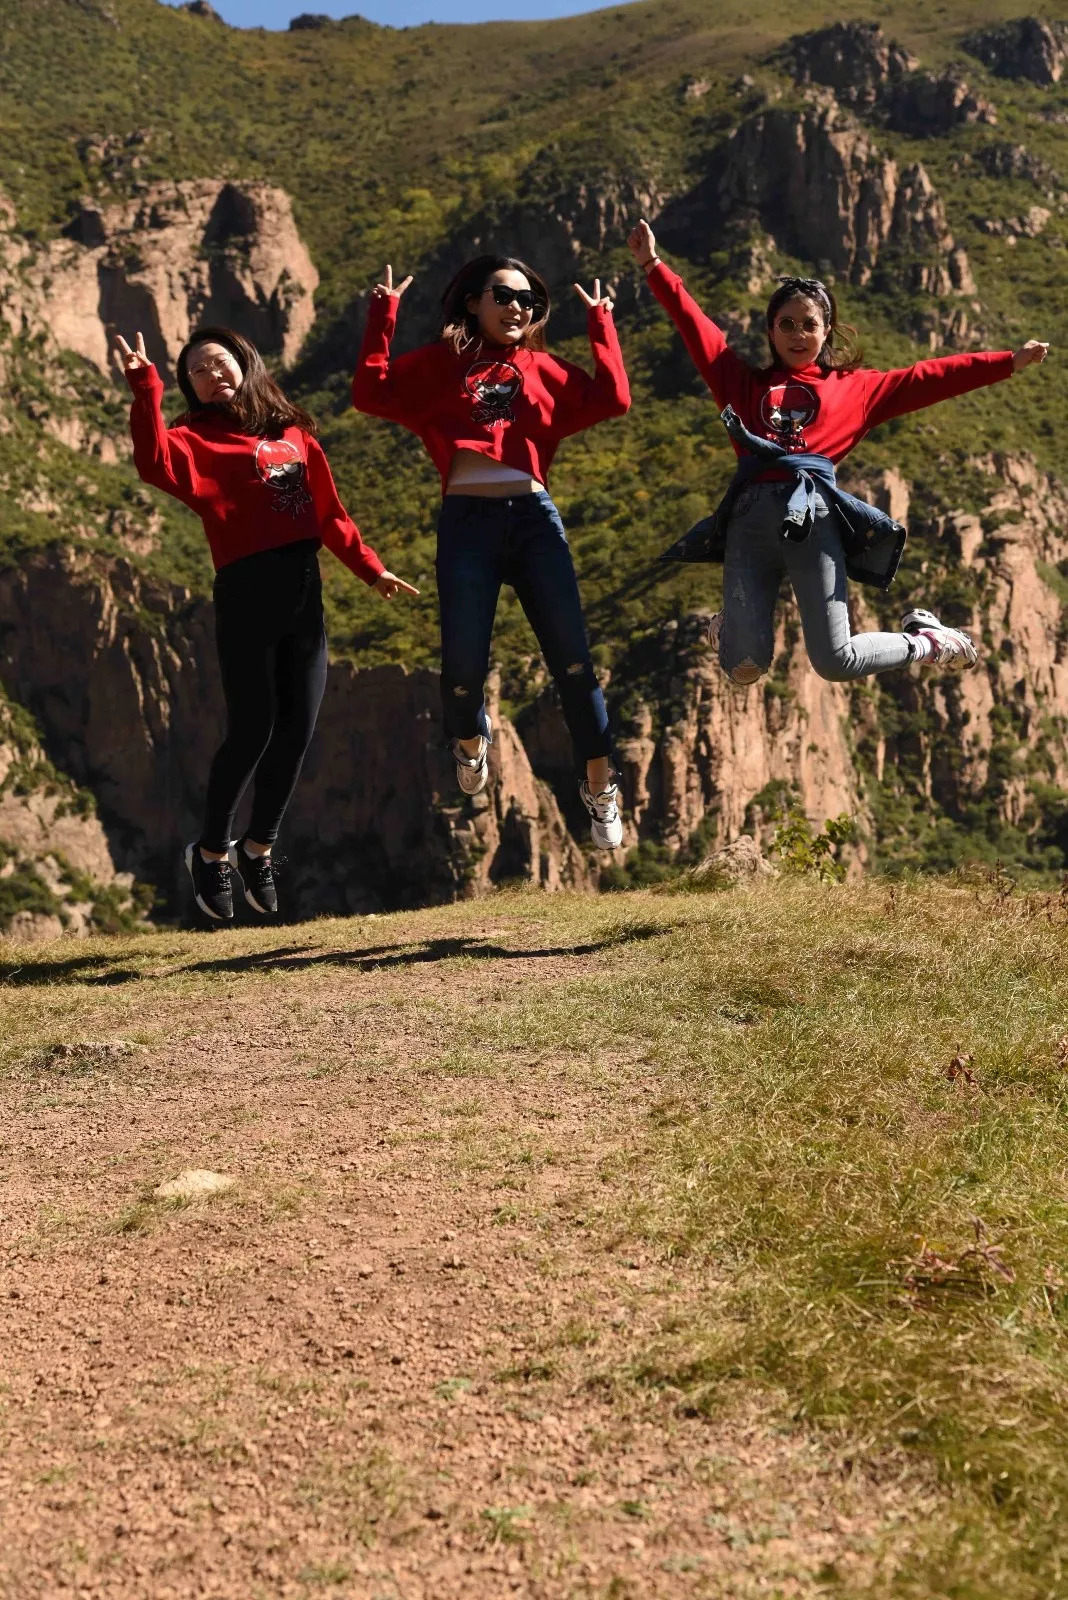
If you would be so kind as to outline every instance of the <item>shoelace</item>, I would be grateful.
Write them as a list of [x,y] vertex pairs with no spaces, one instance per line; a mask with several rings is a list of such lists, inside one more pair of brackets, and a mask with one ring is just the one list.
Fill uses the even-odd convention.
[[587,788],[590,800],[596,810],[598,820],[602,822],[608,822],[614,819],[618,806],[618,790],[614,787],[609,791],[605,791],[596,795]]
[[242,850],[239,857],[249,865],[252,872],[260,883],[267,875],[276,881],[279,874],[279,870],[287,859],[283,856],[252,856]]
[[226,887],[230,884],[231,870],[230,863],[224,858],[220,860],[206,860],[201,856],[201,865],[205,875],[209,878],[214,874],[219,887]]

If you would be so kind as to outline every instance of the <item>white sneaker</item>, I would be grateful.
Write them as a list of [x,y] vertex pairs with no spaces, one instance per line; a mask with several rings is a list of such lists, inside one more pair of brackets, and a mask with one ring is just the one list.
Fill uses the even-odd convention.
[[960,672],[977,664],[978,654],[970,636],[962,631],[945,626],[932,612],[922,609],[914,609],[902,619],[902,630],[907,634],[928,641],[930,648],[927,654],[919,658],[919,664],[937,666]]
[[591,832],[594,843],[598,848],[608,850],[617,848],[622,844],[623,834],[622,822],[618,810],[618,787],[612,783],[596,796],[591,791],[587,780],[583,779],[580,784],[580,796],[591,818]]
[[458,739],[452,739],[451,748],[456,765],[456,776],[459,787],[465,794],[473,796],[483,791],[486,787],[488,780],[488,756],[492,732],[490,727],[490,737],[480,736],[479,753],[475,756],[470,756],[465,752]]

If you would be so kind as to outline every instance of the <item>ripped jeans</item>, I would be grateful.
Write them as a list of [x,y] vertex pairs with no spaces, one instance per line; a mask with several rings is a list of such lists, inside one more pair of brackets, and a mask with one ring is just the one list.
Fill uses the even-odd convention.
[[826,680],[845,681],[903,666],[912,658],[908,637],[903,633],[851,633],[847,602],[847,581],[841,535],[823,497],[816,494],[816,519],[808,538],[800,543],[784,538],[781,529],[791,485],[780,482],[764,482],[748,485],[738,494],[727,529],[724,568],[724,601],[720,640],[720,664],[735,683],[750,684],[769,670],[773,658],[775,608],[784,574],[789,577],[799,609],[808,656],[815,671]]
[[439,516],[436,570],[442,633],[441,689],[446,735],[467,740],[488,732],[484,695],[495,611],[502,583],[511,585],[532,627],[558,691],[580,774],[584,776],[588,760],[611,755],[611,738],[604,699],[591,661],[575,572],[562,521],[552,499],[544,490],[508,498],[446,495]]

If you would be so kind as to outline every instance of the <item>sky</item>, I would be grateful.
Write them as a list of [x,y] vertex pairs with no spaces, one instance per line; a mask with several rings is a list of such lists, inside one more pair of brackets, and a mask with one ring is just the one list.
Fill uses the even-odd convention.
[[373,22],[401,27],[412,26],[432,21],[443,23],[469,23],[493,20],[533,20],[561,17],[620,5],[621,0],[339,0],[266,0],[211,0],[217,12],[232,26],[286,28],[292,17],[303,12],[316,12],[337,17],[358,14]]

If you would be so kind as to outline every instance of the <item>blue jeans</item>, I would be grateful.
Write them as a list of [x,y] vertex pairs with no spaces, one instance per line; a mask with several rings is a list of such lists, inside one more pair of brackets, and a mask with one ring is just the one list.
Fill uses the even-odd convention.
[[449,495],[443,500],[438,526],[436,570],[442,634],[441,688],[446,735],[469,740],[488,731],[484,694],[496,606],[502,583],[511,585],[531,625],[557,688],[579,768],[584,775],[586,761],[612,753],[606,705],[591,662],[575,572],[562,521],[548,493],[542,491],[509,498]]
[[789,576],[799,609],[808,656],[815,671],[826,680],[845,681],[903,666],[912,658],[905,633],[852,633],[847,606],[847,581],[842,544],[835,521],[821,495],[816,498],[817,515],[808,538],[800,543],[783,538],[781,531],[790,485],[765,481],[748,486],[737,496],[727,530],[724,566],[724,602],[720,641],[720,664],[735,683],[754,683],[771,665],[774,648],[774,613],[783,575]]

